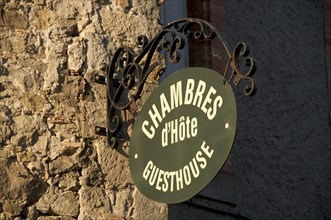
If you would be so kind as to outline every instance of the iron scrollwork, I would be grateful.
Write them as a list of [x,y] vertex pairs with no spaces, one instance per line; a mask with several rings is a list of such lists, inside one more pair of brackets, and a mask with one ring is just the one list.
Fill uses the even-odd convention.
[[[256,91],[256,84],[252,77],[256,69],[256,63],[255,59],[248,57],[249,49],[245,43],[238,43],[231,54],[229,48],[215,27],[203,19],[188,18],[186,19],[178,20],[168,24],[149,43],[146,37],[139,37],[137,43],[137,50],[124,46],[117,49],[106,72],[105,82],[107,89],[107,129],[98,127],[97,133],[102,134],[106,134],[108,138],[108,145],[111,147],[116,147],[119,139],[123,138],[120,129],[122,125],[122,111],[130,111],[133,115],[137,110],[137,103],[141,97],[142,91],[147,78],[150,74],[160,63],[152,61],[155,54],[161,51],[166,52],[166,58],[173,64],[178,62],[181,58],[180,50],[185,47],[185,38],[189,39],[192,38],[203,41],[208,40],[219,39],[224,49],[225,56],[227,63],[223,76],[225,80],[237,86],[241,80],[245,80],[249,83],[245,88],[244,93],[248,96],[254,95]],[[229,67],[232,69],[229,78],[227,75]]]

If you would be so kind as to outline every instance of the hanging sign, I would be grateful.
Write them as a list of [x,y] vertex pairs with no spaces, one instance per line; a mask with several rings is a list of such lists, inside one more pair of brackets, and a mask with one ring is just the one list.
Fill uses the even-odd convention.
[[185,201],[201,191],[217,174],[225,162],[231,150],[236,130],[237,117],[236,102],[231,86],[220,74],[210,69],[193,67],[180,70],[172,74],[153,92],[144,105],[134,125],[130,143],[129,160],[132,177],[139,191],[152,200],[165,203],[176,203]]

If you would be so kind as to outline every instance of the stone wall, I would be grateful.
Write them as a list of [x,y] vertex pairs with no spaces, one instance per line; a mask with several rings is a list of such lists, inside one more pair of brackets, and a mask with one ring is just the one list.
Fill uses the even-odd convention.
[[94,126],[105,126],[106,110],[106,87],[95,82],[95,74],[103,74],[103,70],[113,52],[121,45],[134,46],[138,35],[145,35],[149,38],[155,35],[160,28],[158,23],[160,2],[153,0],[144,1],[138,0],[20,0],[1,0],[0,6],[0,219],[121,219],[163,219],[167,217],[167,209],[165,205],[152,202],[141,195],[135,187],[130,176],[127,158],[107,147],[105,138],[96,136],[94,132]]

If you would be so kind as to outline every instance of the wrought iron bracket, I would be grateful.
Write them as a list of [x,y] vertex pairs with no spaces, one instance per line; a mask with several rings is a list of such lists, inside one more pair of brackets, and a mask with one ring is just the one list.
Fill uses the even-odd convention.
[[180,52],[185,46],[185,38],[189,39],[192,38],[203,41],[210,41],[218,38],[224,49],[224,53],[227,64],[223,73],[224,80],[236,86],[242,81],[247,81],[248,83],[244,90],[245,96],[253,96],[256,91],[256,84],[252,77],[256,70],[256,62],[254,58],[248,56],[250,51],[247,45],[241,42],[237,44],[232,52],[215,27],[205,20],[192,18],[183,19],[175,21],[163,27],[161,31],[149,42],[146,37],[142,36],[137,39],[137,49],[135,50],[126,46],[121,47],[117,49],[112,58],[110,64],[107,68],[105,76],[97,75],[95,82],[106,85],[107,93],[107,115],[106,128],[96,127],[96,134],[107,136],[108,144],[112,148],[116,147],[121,139],[129,139],[128,136],[123,135],[123,126],[125,123],[122,118],[125,117],[125,111],[129,111],[133,115],[137,112],[144,85],[148,76],[160,63],[153,58],[162,50],[166,53],[166,58],[173,64],[178,62],[181,59]]

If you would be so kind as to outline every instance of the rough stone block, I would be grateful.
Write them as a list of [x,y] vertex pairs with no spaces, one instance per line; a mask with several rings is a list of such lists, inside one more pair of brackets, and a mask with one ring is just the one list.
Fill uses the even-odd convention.
[[33,206],[28,207],[27,211],[27,215],[28,219],[32,220],[36,220],[38,218],[39,214],[35,206],[36,205],[31,205]]
[[94,33],[85,33],[84,39],[85,37],[87,44],[87,48],[88,48],[86,56],[87,56],[87,61],[88,69],[94,70],[98,70],[102,69],[103,66],[104,68],[104,63],[108,62],[108,54],[107,50],[105,46],[106,42],[106,40],[102,35]]
[[58,195],[57,194],[59,190],[57,186],[51,185],[43,195],[38,201],[35,205],[37,209],[38,210],[43,213],[48,213],[50,209],[50,204],[54,202],[57,198]]
[[82,67],[85,59],[83,44],[83,43],[78,37],[74,37],[76,38],[73,38],[73,43],[69,45],[68,46],[68,68],[71,72],[72,75],[78,75],[81,70]]
[[55,175],[60,173],[64,173],[78,168],[78,163],[75,157],[61,156],[60,156],[49,164],[49,171],[50,175]]
[[2,208],[3,212],[8,213],[9,213],[14,216],[16,216],[20,214],[22,210],[22,207],[20,205],[16,204],[13,202],[5,201],[2,206]]
[[0,186],[1,184],[0,193],[0,204],[4,198],[7,201],[13,200],[18,204],[30,203],[31,202],[36,202],[46,190],[45,183],[41,179],[34,177],[30,176],[30,174],[20,165],[16,162],[11,162],[11,159],[0,159],[0,167],[3,167],[0,170]]
[[[155,202],[150,200],[144,196],[136,189],[135,189],[133,193],[133,206],[135,210],[133,217],[135,219],[151,219],[160,220],[167,219],[168,217],[167,209],[167,205],[165,204]],[[153,214],[155,213],[159,213],[157,215]]]
[[77,219],[84,219],[83,216],[89,216],[89,219],[95,219],[100,218],[101,215],[106,214],[111,214],[112,206],[112,205],[108,196],[106,193],[105,189],[101,189],[103,188],[99,186],[97,187],[92,187],[82,186],[79,192],[81,204],[80,207],[80,217]]
[[58,195],[58,196],[53,203],[50,204],[50,207],[51,211],[59,215],[74,217],[77,217],[79,213],[79,205],[78,194],[76,193],[71,191],[67,191]]
[[115,5],[116,5],[122,8],[128,7],[129,5],[129,4],[128,0],[116,0],[114,1]]
[[45,0],[34,0],[34,4],[39,5],[44,5],[45,4]]
[[78,191],[79,187],[80,189],[79,180],[79,173],[77,172],[71,172],[63,175],[60,179],[58,184],[59,188],[60,188],[66,191]]
[[6,26],[10,28],[24,29],[28,28],[28,21],[25,15],[18,11],[14,10],[6,10],[3,16],[3,20],[5,25]]

